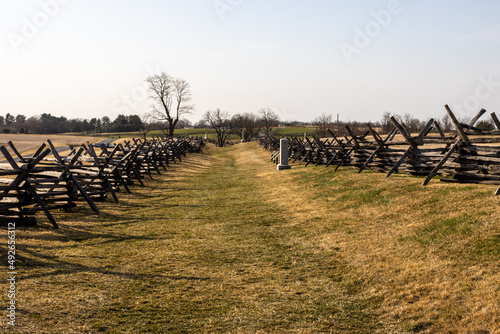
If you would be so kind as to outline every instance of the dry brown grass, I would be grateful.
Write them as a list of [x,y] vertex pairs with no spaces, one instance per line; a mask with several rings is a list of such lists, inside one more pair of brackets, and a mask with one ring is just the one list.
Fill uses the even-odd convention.
[[24,155],[34,153],[39,146],[43,143],[46,143],[47,139],[50,139],[56,147],[68,146],[70,145],[77,146],[88,142],[93,143],[100,140],[102,138],[94,137],[62,135],[46,135],[24,134],[0,134],[0,145],[3,145],[13,154],[8,144],[9,141],[12,141],[19,152]]
[[[57,231],[44,227],[18,230],[19,252],[19,333],[73,332],[78,333],[134,333],[138,332],[171,333],[275,333],[372,333],[494,333],[500,331],[499,246],[499,199],[492,196],[495,186],[443,184],[436,180],[426,187],[421,186],[422,179],[397,175],[386,181],[384,175],[369,172],[358,175],[346,168],[333,173],[332,168],[293,166],[292,170],[278,172],[266,158],[268,154],[253,143],[220,149],[210,148],[206,154],[192,156],[143,188],[135,187],[132,195],[121,194],[119,204],[101,203],[102,217],[88,215],[89,209],[77,209],[78,216],[61,213],[57,217],[62,229]],[[0,302],[5,305],[7,296],[0,294]],[[5,258],[4,239],[1,256]]]

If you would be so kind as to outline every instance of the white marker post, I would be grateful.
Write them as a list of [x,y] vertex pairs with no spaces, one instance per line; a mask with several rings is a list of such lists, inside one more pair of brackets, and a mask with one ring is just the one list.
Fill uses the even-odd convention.
[[288,139],[284,138],[280,140],[280,163],[277,167],[277,170],[291,169],[291,167],[288,163]]

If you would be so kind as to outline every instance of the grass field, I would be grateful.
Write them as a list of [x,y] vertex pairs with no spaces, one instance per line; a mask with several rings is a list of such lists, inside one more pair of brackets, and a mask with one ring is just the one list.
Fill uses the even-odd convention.
[[[206,134],[208,139],[216,139],[216,134],[215,130],[211,129],[176,129],[173,136],[183,136],[200,137],[204,138]],[[105,133],[101,135],[110,138],[143,138],[144,134],[140,132],[118,132],[114,133]],[[150,138],[151,137],[165,137],[165,133],[160,130],[156,130],[152,131],[149,131],[146,136]],[[241,138],[235,135],[230,135],[230,139],[235,140]]]
[[[215,130],[211,129],[176,129],[174,135],[177,136],[193,136],[204,137],[205,133],[209,139],[216,139],[216,134]],[[284,136],[301,136],[305,133],[312,135],[316,133],[316,129],[309,127],[285,127],[281,128],[277,128],[276,131]],[[104,134],[102,135],[111,138],[129,138],[134,137],[138,138],[143,137],[143,133],[139,132],[124,132],[122,133],[114,133]],[[158,136],[166,136],[163,132],[159,130],[155,130],[147,133],[147,137]],[[228,140],[237,140],[242,138],[235,135],[230,135]]]
[[45,135],[23,134],[0,134],[0,145],[4,145],[12,155],[14,155],[7,142],[12,141],[19,152],[25,154],[30,154],[35,152],[42,143],[47,143],[47,139],[51,140],[55,147],[60,147],[72,145],[73,146],[78,146],[88,142],[93,143],[100,140],[96,137],[71,135]]
[[[90,215],[86,207],[77,208],[74,214],[56,213],[61,230],[52,230],[46,222],[35,228],[17,228],[18,304],[17,326],[11,333],[474,333],[498,333],[500,329],[500,222],[499,199],[492,196],[495,186],[445,184],[435,181],[423,188],[421,178],[396,175],[386,180],[385,175],[367,172],[357,175],[353,169],[343,168],[334,173],[333,168],[293,166],[291,170],[277,172],[275,166],[266,159],[268,154],[253,142],[224,148],[209,147],[203,155],[192,155],[142,187],[133,187],[133,194],[120,194],[120,204],[100,203],[101,216]],[[6,260],[6,231],[4,227],[0,256]],[[2,293],[0,301],[6,308],[8,295]],[[2,280],[0,290],[7,291],[7,284]],[[1,328],[8,329],[3,316]]]

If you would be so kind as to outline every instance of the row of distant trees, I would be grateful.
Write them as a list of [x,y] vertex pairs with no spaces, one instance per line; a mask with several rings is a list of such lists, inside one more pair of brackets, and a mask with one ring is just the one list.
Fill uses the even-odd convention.
[[[165,135],[173,134],[175,130],[189,127],[200,128],[213,127],[220,135],[223,143],[229,134],[236,134],[246,141],[250,141],[260,133],[270,134],[277,125],[293,126],[300,122],[282,122],[276,112],[269,108],[264,108],[255,113],[239,113],[231,116],[228,112],[218,109],[209,111],[204,114],[203,118],[193,125],[190,121],[183,118],[176,119],[175,122],[169,123],[166,118],[156,117],[151,113],[144,115],[119,115],[112,121],[107,115],[101,118],[83,119],[68,119],[62,116],[58,117],[47,113],[30,117],[21,114],[15,115],[8,113],[4,116],[0,114],[0,131],[7,133],[38,133],[42,134],[63,133],[102,133],[125,132],[140,132],[145,135],[152,130],[162,130]],[[299,124],[313,126],[316,130],[318,136],[323,137],[329,136],[328,129],[333,130],[337,134],[343,135],[348,134],[344,126],[348,125],[353,132],[357,134],[366,130],[366,123],[354,121],[339,121],[335,119],[333,114],[322,114],[314,119],[311,123],[301,123]],[[386,112],[378,122],[371,122],[373,126],[378,128],[381,133],[388,133],[394,126],[390,117],[395,117],[398,121],[406,126],[410,132],[415,133],[422,129],[427,121],[418,119],[409,114],[399,115]],[[449,132],[454,128],[447,114],[437,120],[444,132]],[[482,120],[476,127],[487,130],[491,130],[495,127],[491,120]],[[467,124],[467,119],[462,122]],[[173,126],[172,132],[170,126]]]
[[[197,124],[214,129],[217,135],[217,146],[223,146],[230,134],[238,136],[244,141],[250,141],[260,135],[273,135],[277,134],[277,126],[292,126],[297,125],[314,127],[318,136],[323,137],[329,136],[328,129],[338,134],[344,134],[345,130],[345,125],[348,125],[354,134],[359,134],[367,128],[365,123],[353,121],[346,122],[334,121],[332,114],[323,114],[315,119],[310,123],[288,122],[282,122],[276,112],[269,108],[264,108],[255,113],[247,113],[231,115],[226,111],[218,109],[207,111],[204,115],[202,120]],[[379,122],[374,125],[379,127]]]
[[[322,114],[313,120],[312,125],[316,128],[318,136],[323,137],[329,136],[328,129],[334,129],[337,134],[344,135],[348,135],[345,125],[349,126],[356,135],[367,130],[366,123],[354,121],[337,121],[332,114]],[[395,127],[390,117],[393,117],[407,128],[410,133],[418,133],[423,129],[428,121],[419,119],[408,113],[402,115],[386,112],[383,115],[381,120],[371,123],[371,125],[379,129],[380,133],[388,133]],[[436,120],[444,132],[449,132],[455,129],[447,113],[442,116],[442,117]],[[487,119],[479,122],[475,127],[485,130],[492,130],[496,127],[491,119]],[[461,123],[468,123],[470,119],[464,119]]]
[[3,133],[28,133],[49,134],[64,133],[68,132],[85,133],[120,132],[137,131],[141,131],[143,124],[141,118],[137,115],[119,115],[112,121],[107,115],[101,118],[83,119],[69,119],[63,116],[58,117],[54,116],[49,113],[45,113],[27,118],[23,115],[14,116],[8,113],[4,116],[0,116],[0,127]]
[[[222,147],[231,133],[239,136],[245,141],[249,141],[255,138],[260,134],[273,134],[273,132],[278,125],[283,124],[276,113],[267,107],[258,111],[257,114],[247,113],[230,116],[228,112],[217,109],[205,112],[203,119],[199,122],[204,126],[208,126],[216,130],[217,136],[217,145]],[[301,123],[304,125],[312,125],[316,130],[316,134],[320,137],[330,137],[329,129],[337,135],[349,135],[347,128],[354,134],[359,135],[367,130],[366,123],[355,121],[342,121],[334,118],[333,114],[322,114],[316,118],[310,123]],[[380,121],[372,122],[371,125],[377,128],[380,133],[388,133],[394,128],[394,124],[391,119],[393,117],[400,123],[404,125],[410,133],[418,133],[424,128],[428,120],[421,120],[407,113],[403,115],[393,114],[386,112]],[[448,115],[444,114],[440,119],[436,120],[444,132],[449,132],[455,129]],[[492,120],[482,120],[475,127],[485,130],[494,130],[494,124]],[[468,123],[469,120],[462,120],[462,123]]]
[[[30,117],[21,114],[15,115],[8,113],[4,116],[0,114],[0,131],[7,133],[34,133],[43,134],[66,133],[102,133],[125,132],[141,132],[144,136],[152,130],[162,130],[165,135],[173,134],[175,130],[189,127],[200,128],[213,127],[220,136],[222,144],[230,133],[240,136],[244,141],[250,141],[260,133],[270,134],[276,126],[283,125],[293,125],[300,122],[282,122],[276,112],[269,108],[264,108],[255,113],[239,113],[231,116],[228,112],[218,109],[209,111],[204,114],[202,119],[193,125],[190,121],[182,118],[177,119],[171,130],[169,122],[159,117],[155,117],[151,114],[141,115],[119,115],[112,121],[107,115],[101,118],[83,119],[68,119],[62,116],[58,117],[47,113]],[[322,114],[314,119],[311,123],[301,123],[299,124],[313,126],[316,130],[318,136],[323,137],[329,136],[328,129],[333,130],[337,134],[344,135],[348,134],[344,126],[348,125],[355,134],[366,131],[366,123],[354,121],[339,121],[335,119],[333,114]],[[395,117],[398,121],[406,126],[410,132],[417,133],[424,127],[427,121],[418,119],[409,114],[399,115],[385,112],[381,120],[371,123],[383,133],[388,133],[394,126],[390,118]],[[447,114],[437,121],[445,133],[455,129]],[[495,129],[492,120],[484,120],[479,122],[476,127],[486,130]]]

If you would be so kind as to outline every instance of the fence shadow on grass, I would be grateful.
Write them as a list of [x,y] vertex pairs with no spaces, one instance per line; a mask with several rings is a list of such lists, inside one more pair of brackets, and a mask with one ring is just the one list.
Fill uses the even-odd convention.
[[[18,261],[27,265],[31,268],[44,268],[43,272],[24,275],[20,275],[17,279],[19,281],[42,278],[53,277],[64,275],[82,273],[96,273],[104,275],[119,277],[132,280],[149,280],[156,279],[179,280],[205,281],[211,279],[208,277],[181,276],[150,274],[140,274],[118,271],[107,269],[103,266],[97,266],[93,267],[76,263],[63,260],[58,256],[44,254],[28,249],[23,249],[23,252],[36,257],[36,259],[22,255],[18,255]],[[89,257],[94,258],[105,259],[105,257]],[[87,255],[85,258],[89,258]]]

